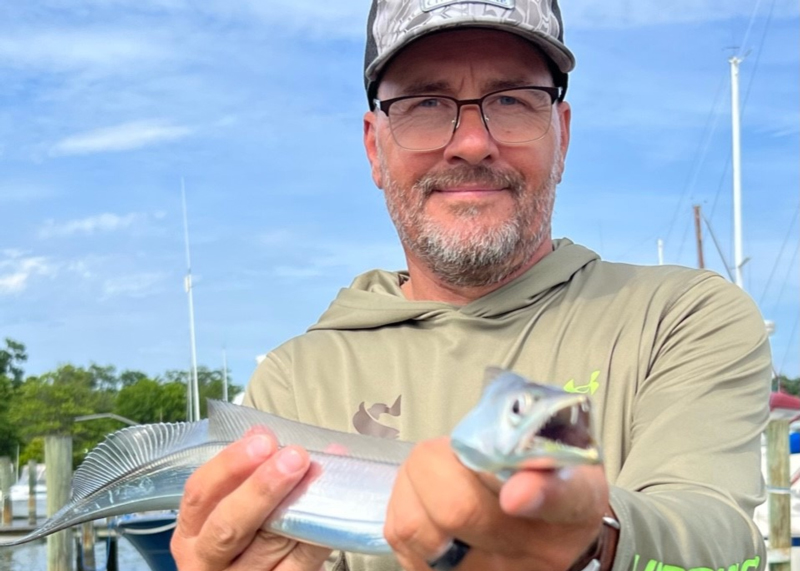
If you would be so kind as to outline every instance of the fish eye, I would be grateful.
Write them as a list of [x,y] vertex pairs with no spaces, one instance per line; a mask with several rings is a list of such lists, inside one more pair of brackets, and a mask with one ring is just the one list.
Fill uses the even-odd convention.
[[510,413],[509,417],[512,423],[517,424],[529,412],[531,407],[534,403],[534,398],[528,393],[521,393],[512,400],[510,408]]

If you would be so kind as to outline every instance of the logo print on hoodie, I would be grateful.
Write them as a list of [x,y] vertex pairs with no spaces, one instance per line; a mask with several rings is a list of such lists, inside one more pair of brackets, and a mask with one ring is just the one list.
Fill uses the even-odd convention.
[[592,395],[596,392],[600,385],[598,378],[600,374],[600,370],[595,370],[591,375],[589,382],[583,385],[575,385],[574,379],[570,379],[564,386],[563,388],[565,392],[572,393],[587,394]]
[[382,414],[387,414],[394,417],[399,417],[401,412],[401,401],[402,395],[399,395],[391,407],[383,403],[375,403],[367,409],[364,402],[360,403],[359,408],[352,419],[353,425],[358,433],[365,435],[374,436],[389,439],[397,439],[399,435],[399,431],[397,429],[381,424],[378,420]]

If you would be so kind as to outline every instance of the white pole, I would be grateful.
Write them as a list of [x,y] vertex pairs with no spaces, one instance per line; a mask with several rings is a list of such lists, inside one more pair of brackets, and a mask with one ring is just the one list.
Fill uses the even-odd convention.
[[188,221],[184,180],[182,176],[181,182],[185,238],[187,266],[187,273],[185,279],[185,288],[188,296],[190,327],[191,359],[191,374],[189,394],[191,408],[189,421],[200,421],[199,398],[199,390],[198,383],[194,315],[192,284],[190,252],[189,244]]
[[662,238],[657,240],[658,252],[658,264],[660,265],[664,265],[664,246]]
[[742,239],[741,201],[740,124],[739,93],[739,65],[743,60],[738,57],[734,56],[729,59],[731,66],[731,90],[732,138],[732,167],[733,189],[733,217],[734,239],[734,262],[735,282],[739,287],[743,288],[742,268],[743,264]]
[[222,398],[224,402],[228,402],[228,392],[227,371],[227,367],[226,352],[223,346],[223,394]]

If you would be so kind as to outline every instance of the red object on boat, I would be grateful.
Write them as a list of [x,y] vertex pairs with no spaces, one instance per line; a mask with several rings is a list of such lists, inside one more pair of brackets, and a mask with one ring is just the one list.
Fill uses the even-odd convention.
[[770,410],[781,409],[800,411],[800,398],[783,392],[772,392],[769,400]]
[[785,419],[790,421],[790,422],[800,418],[800,398],[783,392],[771,392],[769,402],[771,419]]

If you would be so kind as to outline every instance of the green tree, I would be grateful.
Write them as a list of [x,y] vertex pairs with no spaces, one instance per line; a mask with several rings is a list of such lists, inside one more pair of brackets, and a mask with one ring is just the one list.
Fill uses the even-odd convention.
[[94,371],[67,364],[38,377],[29,377],[19,388],[10,415],[11,419],[19,429],[20,436],[26,441],[49,434],[69,435],[73,437],[74,460],[76,464],[84,457],[86,453],[103,439],[106,434],[120,427],[120,422],[110,419],[103,419],[86,422],[76,422],[76,417],[112,411],[113,402],[107,389],[98,390]]
[[23,466],[27,464],[29,460],[33,459],[37,461],[37,463],[45,463],[44,452],[44,437],[36,437],[29,441],[20,452],[20,466]]
[[118,391],[120,382],[116,374],[116,368],[112,365],[102,366],[92,363],[88,368],[88,372],[91,376],[92,386],[95,390],[114,394]]
[[773,391],[781,391],[796,396],[800,396],[800,378],[791,379],[783,375],[778,375],[773,380]]
[[187,388],[185,384],[176,381],[174,382],[166,383],[162,385],[162,408],[164,412],[163,422],[178,421],[185,421],[187,418]]
[[26,362],[28,357],[24,345],[9,338],[5,339],[6,346],[4,349],[0,348],[0,377],[6,377],[10,379],[14,388],[16,388],[23,383],[24,372],[21,365]]
[[119,376],[119,382],[122,388],[130,386],[143,379],[148,379],[147,375],[139,371],[130,370],[126,370],[121,372]]
[[[203,366],[199,366],[197,370],[200,401],[200,405],[201,417],[207,417],[207,399],[213,399],[218,400],[222,399],[223,393],[224,374],[222,369],[218,369],[212,370]],[[170,382],[177,382],[181,383],[185,386],[189,379],[189,375],[188,371],[180,370],[171,370],[166,372],[165,379]],[[242,388],[231,383],[231,377],[228,373],[227,379],[228,385],[228,397],[230,401],[237,395],[242,392]]]
[[5,348],[0,348],[0,456],[10,456],[15,453],[20,441],[18,428],[11,417],[11,412],[18,387],[22,384],[24,373],[22,365],[27,359],[27,354],[23,344],[6,337],[5,342]]
[[11,379],[0,374],[0,456],[11,456],[15,453],[17,445],[20,443],[18,429],[10,415],[15,395],[15,391]]
[[132,384],[122,387],[116,398],[115,413],[141,423],[166,422],[182,421],[186,419],[186,386],[176,382],[161,384],[155,380],[144,377]]

